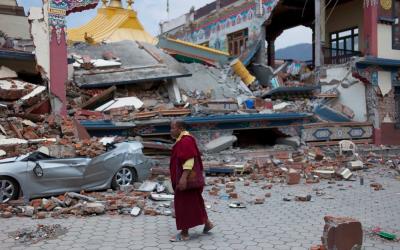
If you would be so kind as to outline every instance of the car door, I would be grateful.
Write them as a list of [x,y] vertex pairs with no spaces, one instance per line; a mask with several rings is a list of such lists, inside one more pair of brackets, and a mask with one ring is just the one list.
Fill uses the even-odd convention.
[[102,188],[106,188],[112,178],[116,172],[121,166],[121,161],[122,153],[117,147],[107,152],[92,159],[85,170],[85,182],[84,189]]
[[[28,173],[31,180],[36,186],[34,188],[35,190],[39,190],[40,194],[34,194],[37,195],[49,195],[58,193],[62,193],[68,191],[79,191],[83,183],[84,176],[84,172],[85,168],[90,160],[85,158],[72,158],[68,159],[56,159],[40,160],[35,162],[31,161],[28,162]],[[42,176],[38,176],[38,174],[34,171],[35,167],[40,167],[42,170]]]

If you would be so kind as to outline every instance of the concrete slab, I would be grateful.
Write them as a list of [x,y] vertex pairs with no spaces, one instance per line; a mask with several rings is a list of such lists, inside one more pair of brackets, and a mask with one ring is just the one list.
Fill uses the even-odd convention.
[[207,144],[205,146],[205,151],[209,153],[217,153],[230,147],[237,141],[237,137],[232,135],[230,136],[223,136],[211,141]]

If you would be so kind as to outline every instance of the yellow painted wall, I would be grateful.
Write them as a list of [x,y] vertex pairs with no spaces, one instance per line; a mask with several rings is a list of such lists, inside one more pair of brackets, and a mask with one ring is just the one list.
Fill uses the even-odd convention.
[[[353,0],[353,1],[337,6],[334,9],[326,24],[326,35],[325,39],[327,47],[330,47],[330,33],[355,27],[359,27],[359,50],[362,51],[364,47],[362,36],[363,36],[363,0]],[[326,18],[328,18],[330,11],[331,13],[332,8],[328,8],[330,9],[326,9]]]
[[383,58],[400,60],[400,50],[398,50],[392,49],[392,26],[390,25],[382,24],[378,24],[378,57]]

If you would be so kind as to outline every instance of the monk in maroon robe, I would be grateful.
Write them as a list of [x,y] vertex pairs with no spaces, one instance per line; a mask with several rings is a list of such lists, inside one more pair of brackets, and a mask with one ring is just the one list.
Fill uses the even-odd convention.
[[208,233],[214,226],[208,218],[202,196],[203,186],[194,188],[188,188],[188,177],[194,169],[194,166],[202,175],[203,169],[201,155],[196,144],[195,140],[185,129],[184,123],[181,121],[171,121],[171,136],[177,140],[173,148],[170,163],[170,172],[172,185],[175,193],[174,203],[177,229],[182,231],[171,239],[172,242],[188,240],[189,238],[189,229],[201,225],[205,225],[202,233]]

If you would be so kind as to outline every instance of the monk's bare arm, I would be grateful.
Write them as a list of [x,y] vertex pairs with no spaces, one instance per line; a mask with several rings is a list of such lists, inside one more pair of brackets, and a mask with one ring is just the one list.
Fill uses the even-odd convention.
[[184,170],[181,177],[178,185],[178,189],[183,190],[185,190],[187,185],[187,179],[191,170]]

